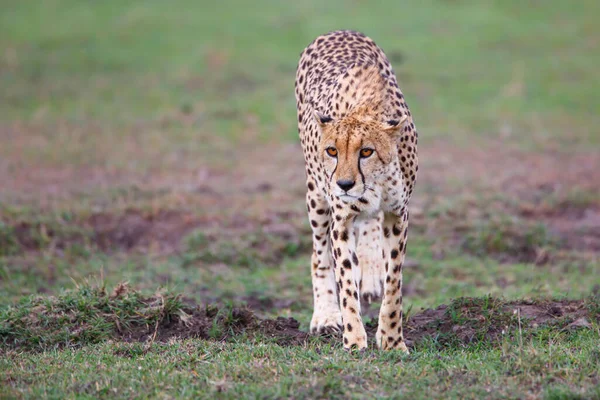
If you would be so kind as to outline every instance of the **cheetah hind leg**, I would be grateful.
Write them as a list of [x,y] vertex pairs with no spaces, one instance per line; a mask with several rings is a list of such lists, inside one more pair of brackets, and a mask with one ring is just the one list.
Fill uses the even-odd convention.
[[367,307],[373,301],[379,300],[381,298],[385,276],[385,259],[382,253],[382,231],[383,213],[380,213],[374,218],[357,222],[356,230],[357,244],[357,255],[359,260],[360,272],[360,277],[358,285],[363,307]]

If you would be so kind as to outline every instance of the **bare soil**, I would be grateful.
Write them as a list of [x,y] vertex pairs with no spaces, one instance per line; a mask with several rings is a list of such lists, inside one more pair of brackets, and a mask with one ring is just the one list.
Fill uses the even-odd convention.
[[215,308],[202,309],[198,307],[185,309],[185,316],[176,317],[161,325],[156,330],[143,328],[121,333],[117,337],[126,342],[145,342],[150,341],[165,342],[171,339],[200,338],[207,340],[225,340],[233,335],[246,334],[251,336],[262,335],[282,345],[299,345],[306,342],[309,338],[309,334],[299,330],[300,323],[292,318],[279,317],[275,319],[259,319],[249,308],[235,308],[226,310],[225,315]]
[[105,213],[93,215],[86,223],[93,232],[92,240],[101,250],[132,250],[141,248],[148,249],[157,247],[161,250],[177,248],[181,239],[188,233],[194,229],[203,226],[207,226],[211,223],[206,219],[201,219],[194,215],[176,211],[164,211],[154,214],[144,214],[135,210],[130,210],[121,215],[113,215]]
[[[600,322],[600,316],[596,309],[590,307],[586,300],[524,301],[503,302],[493,298],[488,298],[492,308],[482,299],[462,298],[449,305],[442,305],[434,309],[426,309],[410,317],[405,324],[405,335],[408,347],[413,347],[424,341],[434,341],[442,345],[468,344],[481,341],[498,342],[504,337],[514,337],[520,330],[529,332],[545,326],[562,329],[591,329],[591,321]],[[176,317],[158,327],[156,331],[144,329],[123,334],[118,337],[127,342],[167,341],[176,338],[201,338],[207,340],[224,340],[233,335],[243,334],[260,339],[267,338],[281,345],[301,345],[307,342],[311,336],[307,332],[300,330],[300,324],[293,318],[260,319],[248,308],[218,309],[214,307],[203,308],[189,303],[184,317]],[[365,325],[369,336],[373,338],[377,329],[377,323],[374,319]],[[327,335],[320,338],[326,341],[340,339]],[[215,335],[214,326],[220,327]]]

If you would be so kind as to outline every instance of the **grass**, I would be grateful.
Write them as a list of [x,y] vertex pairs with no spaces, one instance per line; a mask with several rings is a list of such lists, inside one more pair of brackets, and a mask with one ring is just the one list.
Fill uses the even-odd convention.
[[[0,1],[0,135],[0,339],[0,398],[171,398],[175,397],[226,398],[473,398],[540,397],[549,399],[598,398],[600,250],[596,223],[600,209],[598,164],[600,92],[598,2],[586,0],[572,4],[553,0],[539,4],[497,0],[481,1],[286,2],[226,0],[211,8],[202,2],[48,0],[42,3]],[[412,204],[404,300],[412,316],[447,303],[443,326],[415,344],[410,356],[369,350],[363,354],[345,353],[337,340],[312,339],[283,343],[265,327],[249,329],[256,321],[237,309],[245,303],[263,318],[294,317],[306,332],[311,317],[310,232],[304,213],[303,162],[297,142],[293,81],[299,53],[318,34],[341,28],[360,29],[375,39],[392,61],[420,132],[420,179]],[[568,314],[555,325],[533,326],[503,307],[519,299],[542,305],[550,299],[583,300],[588,324],[574,329]],[[212,324],[193,326],[200,338],[151,337],[158,326],[185,327],[185,315],[204,315]],[[132,286],[116,296],[112,290],[127,280]],[[511,327],[509,334],[495,335],[501,323]]]
[[143,297],[137,292],[130,290],[126,283],[121,283],[109,294],[104,286],[81,285],[76,290],[66,291],[55,297],[32,296],[23,298],[18,304],[3,308],[0,317],[0,340],[4,346],[40,350],[50,350],[58,348],[97,343],[141,328],[149,329],[170,320],[178,313],[182,306],[178,297],[171,294],[159,293],[151,297]]
[[[165,319],[192,318],[175,296],[163,295],[144,299],[126,285],[118,285],[109,296],[105,288],[86,285],[55,298],[27,298],[16,308],[4,310],[0,320],[9,322],[0,329],[6,347],[1,361],[6,384],[1,391],[4,396],[53,397],[69,393],[76,396],[127,397],[141,393],[146,397],[205,397],[217,395],[224,398],[255,397],[306,397],[361,398],[368,395],[432,397],[503,398],[517,392],[548,398],[559,396],[587,398],[596,396],[600,356],[596,345],[599,325],[594,324],[593,329],[566,330],[569,318],[563,318],[561,323],[536,326],[527,323],[527,319],[506,309],[508,303],[489,296],[478,298],[460,298],[450,304],[439,322],[447,334],[427,337],[415,344],[410,355],[372,350],[361,353],[344,352],[339,341],[310,339],[291,346],[277,344],[259,332],[251,333],[257,326],[250,315],[234,308],[207,308],[203,313],[214,322],[202,332],[193,327],[189,331],[209,340],[178,340],[176,335],[165,342],[127,343],[113,340],[115,331],[131,332],[137,326],[147,325],[141,332],[150,333],[165,325]],[[598,298],[592,297],[586,301],[591,316],[598,308]],[[10,382],[30,382],[27,386],[11,385]],[[30,383],[31,374],[39,377]],[[464,333],[471,337],[466,344]]]
[[39,377],[27,386],[3,386],[5,395],[32,397],[54,397],[69,393],[83,397],[136,397],[143,393],[145,397],[287,398],[292,397],[362,398],[371,396],[428,398],[435,397],[468,398],[503,398],[519,393],[548,398],[592,398],[599,395],[597,388],[597,373],[600,361],[597,346],[597,334],[582,332],[568,336],[558,335],[545,342],[532,340],[519,345],[517,341],[507,341],[503,348],[482,348],[478,346],[441,350],[425,345],[412,355],[405,357],[392,353],[368,352],[359,356],[343,352],[336,346],[314,344],[293,348],[257,344],[243,340],[225,343],[190,340],[166,344],[154,344],[144,351],[135,344],[104,344],[77,350],[70,349],[43,353],[9,354],[0,361],[8,370],[5,376],[7,382],[29,381],[32,376]]

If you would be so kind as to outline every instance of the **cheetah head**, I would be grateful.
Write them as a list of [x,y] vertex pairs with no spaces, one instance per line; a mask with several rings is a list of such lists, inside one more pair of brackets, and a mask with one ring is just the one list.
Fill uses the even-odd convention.
[[367,190],[375,191],[378,187],[377,183],[384,177],[390,164],[397,156],[397,148],[396,143],[407,117],[405,116],[400,120],[381,121],[376,118],[365,115],[352,115],[336,120],[315,111],[315,117],[322,133],[319,151],[328,177],[328,185],[331,193],[346,202],[351,202],[363,196]]

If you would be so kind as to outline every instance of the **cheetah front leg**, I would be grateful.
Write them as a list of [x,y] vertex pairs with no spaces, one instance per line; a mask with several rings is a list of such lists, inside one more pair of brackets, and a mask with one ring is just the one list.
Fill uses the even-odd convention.
[[400,216],[389,214],[385,215],[383,226],[384,226],[383,233],[387,255],[386,274],[383,297],[379,315],[378,328],[376,335],[376,341],[379,348],[385,350],[394,349],[398,349],[408,353],[408,350],[404,342],[402,326],[403,311],[402,310],[402,268],[405,257],[408,227],[408,211],[404,211]]
[[361,276],[359,282],[359,293],[361,298],[367,305],[381,297],[383,285],[383,279],[385,279],[383,257],[382,258],[383,237],[381,229],[383,220],[383,211],[375,217],[364,220],[356,223],[357,227],[356,231],[357,235],[357,251],[360,267]]
[[335,264],[335,277],[337,281],[343,326],[343,341],[345,349],[349,349],[356,348],[360,350],[367,347],[367,336],[362,321],[360,313],[360,305],[357,278],[360,279],[359,262],[356,252],[356,239],[353,219],[334,215],[332,221],[333,225],[331,231],[332,250]]
[[310,328],[312,334],[339,332],[342,328],[342,318],[337,298],[337,291],[334,271],[330,249],[329,235],[330,225],[330,211],[327,201],[317,190],[313,180],[309,179],[307,183],[308,188],[307,197],[307,206],[309,218],[313,234],[313,251],[311,261],[311,273],[312,279],[314,308]]

